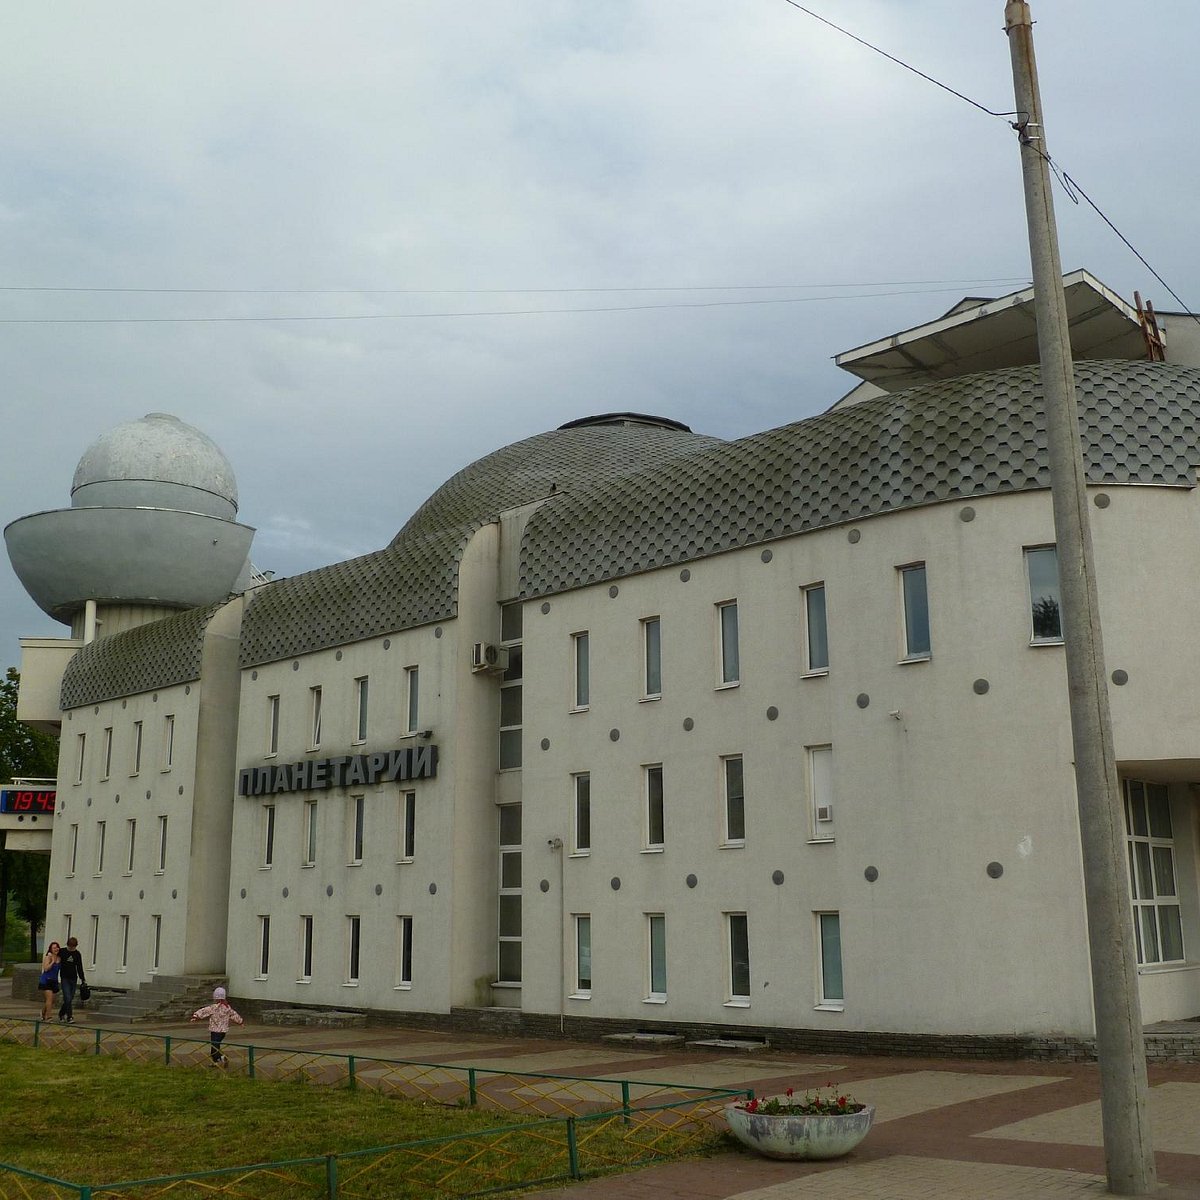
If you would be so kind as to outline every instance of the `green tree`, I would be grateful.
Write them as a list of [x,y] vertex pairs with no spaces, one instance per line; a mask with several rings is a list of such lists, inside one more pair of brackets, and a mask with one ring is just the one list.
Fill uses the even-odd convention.
[[[19,777],[53,778],[57,775],[58,743],[56,738],[32,729],[17,720],[17,704],[20,676],[15,668],[9,667],[0,683],[0,783]],[[48,855],[7,851],[0,840],[0,960],[3,956],[3,932],[6,928],[10,891],[15,899],[17,914],[30,925],[30,960],[37,958],[37,932],[45,918],[49,863]]]

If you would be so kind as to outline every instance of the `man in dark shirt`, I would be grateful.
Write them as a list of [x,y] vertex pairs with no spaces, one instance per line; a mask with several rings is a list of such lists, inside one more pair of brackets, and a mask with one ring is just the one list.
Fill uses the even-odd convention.
[[73,1022],[73,1003],[78,985],[86,982],[84,972],[82,955],[78,949],[78,939],[73,936],[67,939],[66,945],[60,952],[60,968],[61,1002],[58,1016],[60,1021],[67,1023]]

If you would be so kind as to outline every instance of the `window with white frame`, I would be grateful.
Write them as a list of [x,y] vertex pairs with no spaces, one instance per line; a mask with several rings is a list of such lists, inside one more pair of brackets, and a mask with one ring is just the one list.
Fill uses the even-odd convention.
[[1176,875],[1172,818],[1168,786],[1161,783],[1125,780],[1123,785],[1130,882],[1138,961],[1142,964],[1181,962],[1185,960],[1180,903]]
[[833,840],[835,835],[833,769],[833,748],[829,745],[805,747],[809,802],[810,836],[813,840]]
[[262,849],[261,868],[270,868],[273,864],[276,811],[276,806],[272,804],[261,805],[261,841]]
[[117,969],[120,973],[128,970],[128,957],[129,941],[130,919],[128,915],[121,915],[119,919],[119,964]]
[[409,915],[400,915],[397,919],[397,958],[396,987],[406,989],[412,987],[413,973],[413,917]]
[[346,984],[358,984],[360,976],[361,924],[361,918],[357,915],[347,915],[347,965]]
[[71,843],[68,876],[75,876],[77,868],[79,837],[79,824],[72,824],[70,827],[70,833]]
[[500,770],[520,768],[522,764],[523,688],[522,682],[502,683],[500,695],[499,760]]
[[165,873],[167,858],[167,841],[168,819],[167,815],[158,815],[158,858],[157,873]]
[[1025,548],[1024,556],[1031,615],[1031,644],[1061,643],[1063,636],[1060,590],[1056,546]]
[[160,969],[161,963],[162,935],[162,914],[154,914],[151,918],[151,974],[155,973]]
[[648,979],[647,1002],[664,1002],[667,997],[667,974],[665,920],[665,914],[646,913],[648,952]]
[[81,784],[83,780],[86,751],[86,733],[78,733],[76,741],[75,784]]
[[804,662],[805,672],[810,674],[827,673],[829,666],[829,658],[825,586],[823,582],[810,585],[802,589],[804,604]]
[[95,870],[95,875],[99,876],[103,873],[105,853],[106,835],[106,822],[102,820],[97,822]]
[[133,723],[130,769],[130,775],[135,776],[140,773],[143,741],[143,722],[139,720]]
[[745,816],[743,759],[741,755],[732,755],[721,758],[721,770],[724,794],[723,813],[723,845],[745,845]]
[[307,867],[313,867],[316,863],[318,836],[318,801],[314,800],[304,801],[303,818],[303,831],[302,866]]
[[98,915],[92,914],[90,917],[90,933],[91,953],[89,969],[95,970],[97,964],[99,951],[99,933],[100,923]]
[[314,919],[312,915],[302,915],[300,919],[299,940],[299,965],[298,982],[310,982],[312,977],[314,958]]
[[279,743],[280,695],[273,695],[267,697],[267,756],[278,755]]
[[665,823],[663,769],[661,763],[643,766],[645,802],[645,841],[644,848],[648,850],[662,850],[665,844]]
[[73,918],[71,913],[65,913],[63,916],[63,926],[64,940],[68,942],[72,934],[72,926]]
[[657,615],[641,620],[644,673],[643,671],[643,699],[654,699],[662,696],[661,619]]
[[719,652],[719,686],[731,686],[740,682],[739,620],[737,600],[732,600],[717,604]]
[[902,656],[903,661],[920,661],[931,657],[931,636],[927,589],[926,567],[923,562],[898,568],[902,614],[903,643]]
[[728,957],[728,974],[727,1003],[735,1005],[747,1005],[750,1001],[750,967],[747,913],[726,913],[726,938]]
[[400,793],[400,862],[412,862],[415,857],[416,795],[413,790]]
[[368,722],[369,678],[364,676],[355,679],[356,709],[356,729],[354,742],[359,745],[367,740]]
[[359,795],[350,797],[348,803],[349,837],[349,865],[362,865],[365,841],[365,796]]
[[591,850],[590,773],[577,773],[572,776],[573,790],[573,809],[571,854],[586,855]]
[[131,875],[134,869],[136,836],[136,819],[127,819],[126,828],[127,833],[126,842],[126,864],[124,874]]
[[405,731],[410,734],[417,733],[420,729],[420,674],[418,666],[413,665],[405,668],[406,692],[406,720]]
[[836,912],[821,912],[814,914],[817,925],[818,966],[817,977],[819,981],[818,1006],[840,1010],[844,1004],[844,996],[840,923],[840,914]]
[[267,914],[260,914],[259,919],[259,932],[258,945],[259,949],[257,978],[264,979],[268,977],[270,960],[270,941],[271,917]]
[[522,807],[519,803],[500,806],[498,818],[499,872],[500,885],[498,900],[498,983],[519,984],[522,980],[522,849],[521,845]]
[[590,998],[592,983],[592,964],[591,919],[589,914],[573,914],[574,932],[574,985],[571,994],[576,998]]
[[175,717],[169,714],[164,716],[162,770],[169,771],[173,765],[174,739]]
[[309,748],[313,750],[320,748],[322,736],[322,719],[323,695],[321,686],[314,686],[309,689],[310,695],[310,729]]
[[590,702],[590,640],[588,631],[583,631],[572,634],[573,661],[573,675],[574,681],[572,709],[577,710],[587,709]]
[[112,727],[106,727],[103,732],[102,755],[102,771],[101,778],[106,780],[110,777],[111,768],[113,737],[113,731]]

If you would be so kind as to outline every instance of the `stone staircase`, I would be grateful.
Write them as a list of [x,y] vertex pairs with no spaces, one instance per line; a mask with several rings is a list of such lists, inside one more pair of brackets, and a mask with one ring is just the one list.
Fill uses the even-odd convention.
[[217,986],[226,984],[226,977],[218,974],[176,976],[159,974],[149,981],[141,983],[137,989],[103,996],[95,993],[86,1008],[87,1013],[102,1020],[133,1023],[144,1020],[171,1021],[188,1019],[193,1012],[211,1002],[212,990]]

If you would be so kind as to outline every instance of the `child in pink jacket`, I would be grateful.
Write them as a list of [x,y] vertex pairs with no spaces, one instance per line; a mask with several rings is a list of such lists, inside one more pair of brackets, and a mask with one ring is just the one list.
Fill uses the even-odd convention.
[[225,987],[216,987],[213,993],[213,1003],[198,1010],[189,1019],[195,1021],[207,1018],[209,1023],[211,1060],[213,1065],[226,1066],[228,1061],[221,1048],[231,1021],[238,1025],[243,1025],[243,1019],[227,1001]]

